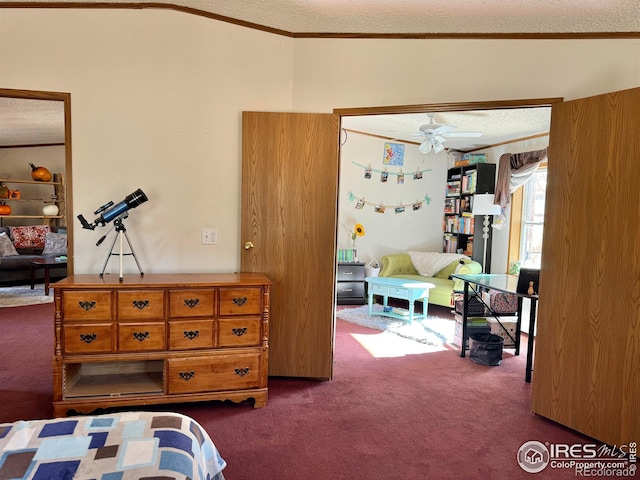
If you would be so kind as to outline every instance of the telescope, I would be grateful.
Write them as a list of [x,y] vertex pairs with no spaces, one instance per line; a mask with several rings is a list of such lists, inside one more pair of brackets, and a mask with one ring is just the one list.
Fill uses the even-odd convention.
[[137,190],[126,196],[124,200],[115,205],[113,201],[111,201],[97,209],[93,214],[99,216],[90,224],[81,213],[77,217],[81,223],[83,228],[93,230],[98,226],[104,226],[111,221],[120,217],[130,209],[135,208],[149,199],[141,189],[137,189]]

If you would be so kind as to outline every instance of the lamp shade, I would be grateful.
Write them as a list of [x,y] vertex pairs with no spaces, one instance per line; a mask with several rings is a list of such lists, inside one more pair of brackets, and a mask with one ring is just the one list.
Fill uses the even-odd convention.
[[476,194],[473,199],[472,215],[499,215],[501,212],[501,206],[494,204],[494,194]]

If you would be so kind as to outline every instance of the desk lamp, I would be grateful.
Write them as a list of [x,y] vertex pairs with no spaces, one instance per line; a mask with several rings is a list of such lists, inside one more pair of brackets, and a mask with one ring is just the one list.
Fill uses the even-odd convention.
[[482,272],[486,274],[486,267],[487,243],[489,235],[489,215],[497,215],[501,213],[501,209],[500,205],[494,205],[494,194],[476,194],[473,199],[473,204],[472,213],[474,216],[479,215],[484,215],[483,228],[483,234],[484,246],[483,255]]

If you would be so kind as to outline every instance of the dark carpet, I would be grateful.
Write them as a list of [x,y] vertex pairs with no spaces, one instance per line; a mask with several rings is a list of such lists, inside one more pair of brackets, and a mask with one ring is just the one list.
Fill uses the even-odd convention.
[[[380,332],[338,320],[336,335],[334,380],[327,382],[297,379],[270,378],[268,407],[254,410],[248,403],[238,404],[213,402],[145,407],[140,409],[172,410],[192,416],[206,428],[228,464],[225,474],[227,480],[405,479],[475,479],[576,478],[571,470],[547,469],[537,476],[526,473],[517,465],[516,454],[522,443],[532,440],[556,443],[585,443],[589,439],[531,413],[531,385],[524,382],[524,354],[516,357],[506,351],[502,365],[495,367],[477,365],[454,350],[409,354],[372,352],[362,345],[375,345]],[[53,353],[53,305],[6,308],[0,311],[0,422],[51,417],[51,364]],[[393,351],[411,351],[403,339],[398,339]]]

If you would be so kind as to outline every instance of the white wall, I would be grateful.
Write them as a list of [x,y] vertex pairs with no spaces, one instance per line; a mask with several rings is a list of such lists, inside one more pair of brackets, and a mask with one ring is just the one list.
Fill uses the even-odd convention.
[[[149,201],[129,213],[128,232],[145,272],[208,271],[235,271],[239,265],[241,111],[246,110],[291,110],[293,62],[292,40],[182,13],[153,10],[0,10],[0,86],[9,88],[71,92],[74,213],[93,221],[92,212],[110,200],[118,202],[139,187],[148,195]],[[75,265],[77,273],[99,273],[110,243],[96,247],[95,242],[107,229],[94,232],[83,230],[75,223]],[[219,246],[200,245],[201,227],[216,227],[219,234]],[[126,270],[138,271],[132,261]]]
[[[442,215],[444,204],[447,157],[445,153],[424,155],[419,153],[416,145],[405,144],[403,167],[383,165],[384,139],[350,132],[341,150],[341,164],[339,206],[338,248],[351,248],[350,231],[357,222],[365,227],[365,236],[356,239],[359,261],[368,262],[372,257],[380,261],[383,255],[411,250],[428,251],[442,251]],[[356,200],[351,196],[365,199],[365,206],[360,210],[356,209]],[[365,169],[361,166],[372,166],[372,179],[364,179]],[[381,172],[385,170],[390,174],[387,183],[380,182]],[[413,180],[413,174],[417,170],[424,171],[422,180]],[[399,185],[395,173],[404,172],[404,184]],[[374,207],[379,204],[386,206],[385,213],[377,213]],[[407,204],[403,213],[395,213],[394,207]],[[415,202],[421,202],[421,208],[414,211],[411,205]]]
[[[0,9],[0,88],[71,92],[74,214],[88,214],[109,200],[117,202],[137,188],[142,188],[151,199],[132,213],[128,221],[129,232],[146,272],[231,271],[240,266],[241,111],[245,110],[331,112],[333,108],[546,97],[574,98],[638,86],[640,75],[640,40],[405,40],[291,39],[178,12],[153,10]],[[99,233],[75,229],[76,272],[99,272],[106,251],[94,247]],[[219,228],[219,246],[200,246],[200,229],[206,226]]]

